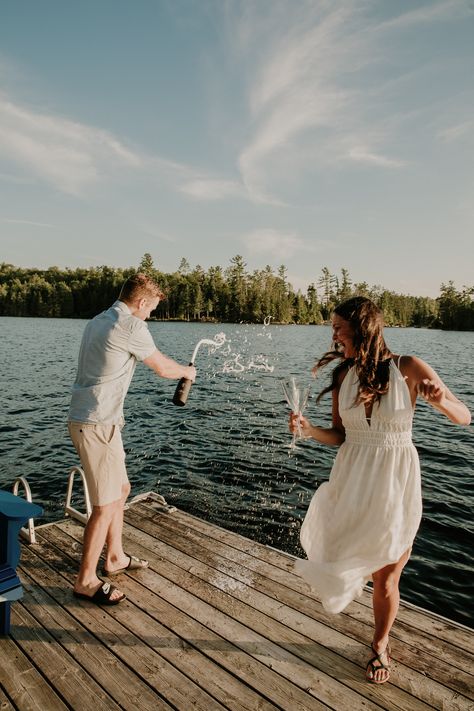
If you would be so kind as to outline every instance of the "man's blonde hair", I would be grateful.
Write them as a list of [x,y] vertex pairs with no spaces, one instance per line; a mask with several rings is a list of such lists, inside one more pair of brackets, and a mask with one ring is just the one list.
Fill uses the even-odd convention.
[[143,273],[136,273],[125,281],[121,289],[119,297],[120,300],[126,302],[131,302],[138,298],[150,300],[157,298],[162,299],[166,296],[157,283],[150,277]]

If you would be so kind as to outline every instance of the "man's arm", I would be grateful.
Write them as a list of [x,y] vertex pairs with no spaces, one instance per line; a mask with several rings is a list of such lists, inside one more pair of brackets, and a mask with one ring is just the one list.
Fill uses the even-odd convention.
[[172,359],[166,356],[157,349],[149,356],[143,360],[144,364],[156,372],[159,376],[170,379],[178,379],[184,377],[194,382],[196,375],[196,370],[194,366],[185,366],[178,363]]

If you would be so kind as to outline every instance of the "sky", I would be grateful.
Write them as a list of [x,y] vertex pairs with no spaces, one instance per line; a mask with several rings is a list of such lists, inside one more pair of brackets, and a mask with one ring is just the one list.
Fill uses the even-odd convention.
[[341,0],[40,0],[0,0],[0,261],[24,267],[138,266],[144,253],[151,253],[155,266],[166,272],[175,271],[184,256],[192,267],[228,266],[233,256],[242,255],[249,271],[284,265],[293,288],[305,290],[327,266],[333,274],[347,268],[353,281],[380,285],[400,293],[437,297],[440,285],[452,279],[457,287],[474,284],[474,0]]

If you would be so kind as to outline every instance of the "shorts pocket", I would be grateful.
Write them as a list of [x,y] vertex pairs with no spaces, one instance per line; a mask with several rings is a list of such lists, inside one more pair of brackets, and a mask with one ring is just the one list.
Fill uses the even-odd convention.
[[103,425],[95,427],[95,434],[98,441],[106,445],[111,444],[114,438],[117,426],[115,425]]

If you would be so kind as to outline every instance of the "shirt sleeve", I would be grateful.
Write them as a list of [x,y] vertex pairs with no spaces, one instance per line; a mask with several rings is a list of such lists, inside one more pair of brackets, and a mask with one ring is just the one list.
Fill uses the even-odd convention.
[[128,347],[129,351],[138,361],[142,361],[153,354],[156,349],[156,346],[147,326],[143,321],[138,321],[138,322],[135,326],[130,336],[128,343]]

